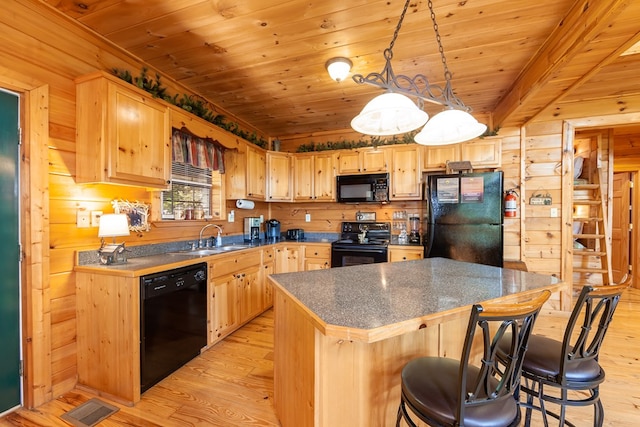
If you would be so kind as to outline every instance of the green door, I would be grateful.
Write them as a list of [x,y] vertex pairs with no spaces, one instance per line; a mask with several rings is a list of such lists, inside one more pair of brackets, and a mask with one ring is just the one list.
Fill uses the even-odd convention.
[[19,234],[19,196],[18,157],[19,99],[17,95],[5,92],[0,90],[0,225],[0,263],[2,270],[2,280],[0,280],[0,338],[2,357],[0,365],[0,413],[20,405],[21,401],[20,361],[20,319]]

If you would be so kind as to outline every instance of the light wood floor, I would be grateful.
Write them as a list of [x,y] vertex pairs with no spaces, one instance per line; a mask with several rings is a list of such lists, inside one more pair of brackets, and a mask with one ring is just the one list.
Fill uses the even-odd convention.
[[[140,402],[133,408],[106,401],[120,407],[120,411],[100,423],[102,427],[122,426],[279,426],[273,407],[273,312],[268,311],[164,380],[144,394]],[[606,340],[600,360],[607,372],[607,379],[601,387],[601,395],[605,409],[605,426],[627,427],[640,426],[640,290],[632,289],[623,296]],[[34,410],[19,410],[0,419],[0,426],[68,426],[58,416],[95,396],[80,390],[74,390]],[[567,317],[564,313],[543,312],[536,325],[536,332],[553,337],[561,336]],[[578,426],[591,426],[591,410],[571,408],[569,418]],[[534,413],[534,426],[542,425],[538,414]]]

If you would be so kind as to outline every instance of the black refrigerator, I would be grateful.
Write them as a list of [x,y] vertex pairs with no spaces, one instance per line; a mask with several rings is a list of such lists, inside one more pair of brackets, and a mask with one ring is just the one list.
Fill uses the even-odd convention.
[[440,257],[500,267],[503,267],[503,172],[492,172],[490,173],[469,173],[445,175],[429,175],[425,195],[427,203],[426,235],[424,239],[425,257]]

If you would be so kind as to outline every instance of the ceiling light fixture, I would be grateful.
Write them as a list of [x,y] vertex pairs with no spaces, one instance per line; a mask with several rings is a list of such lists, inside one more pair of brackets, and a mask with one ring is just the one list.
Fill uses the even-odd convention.
[[[453,92],[451,81],[452,75],[448,68],[431,0],[427,1],[444,70],[445,87],[430,84],[426,76],[419,74],[412,78],[404,75],[396,75],[392,68],[393,48],[411,0],[407,0],[389,46],[384,52],[386,63],[381,73],[371,73],[366,76],[359,74],[353,75],[353,80],[359,84],[369,84],[385,89],[385,93],[375,98],[366,105],[360,114],[352,120],[351,125],[353,129],[364,134],[382,136],[410,132],[428,123],[415,137],[417,143],[425,145],[443,145],[465,141],[481,135],[486,129],[486,125],[480,123],[469,113],[470,109]],[[429,120],[427,113],[423,111],[424,102],[434,103],[445,107],[445,110],[437,114]],[[394,94],[393,101],[399,101],[399,105],[391,105],[388,94]],[[418,105],[407,97],[417,97]]]
[[347,77],[352,66],[352,62],[348,58],[340,57],[337,57],[330,59],[326,62],[325,66],[331,78],[337,82],[343,81]]

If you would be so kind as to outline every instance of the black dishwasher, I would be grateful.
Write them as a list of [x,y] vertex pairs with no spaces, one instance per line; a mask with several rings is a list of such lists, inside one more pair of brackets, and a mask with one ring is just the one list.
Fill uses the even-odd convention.
[[196,356],[207,343],[207,263],[198,264],[153,274],[141,277],[141,310],[140,317],[141,323],[140,362],[141,392],[145,391]]

